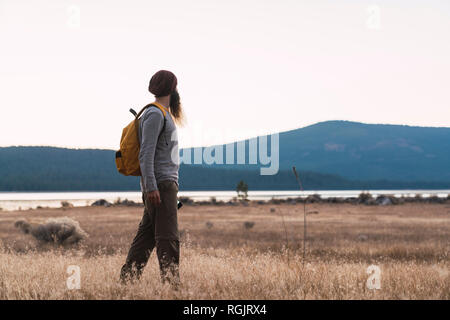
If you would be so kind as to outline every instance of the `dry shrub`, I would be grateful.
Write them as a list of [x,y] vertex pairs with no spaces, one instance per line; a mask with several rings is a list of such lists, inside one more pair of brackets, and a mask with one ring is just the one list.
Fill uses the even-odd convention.
[[74,207],[73,204],[69,203],[71,202],[66,201],[62,201],[61,203],[61,207],[64,208],[72,208]]
[[249,229],[254,228],[252,227],[256,224],[255,223],[251,221],[248,221],[244,222],[244,225],[245,229]]
[[42,224],[34,224],[30,223],[25,220],[19,220],[15,222],[15,227],[19,229],[26,234],[31,234],[37,241],[44,243],[53,243],[63,245],[74,244],[84,239],[89,235],[82,229],[77,221],[67,217],[59,217],[57,218],[49,218]]

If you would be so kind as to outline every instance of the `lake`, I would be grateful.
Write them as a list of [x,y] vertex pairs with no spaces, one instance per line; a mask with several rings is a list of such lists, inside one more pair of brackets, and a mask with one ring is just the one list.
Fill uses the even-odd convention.
[[[122,200],[126,199],[131,200],[136,202],[141,201],[141,192],[0,192],[0,207],[4,210],[22,210],[35,208],[39,206],[55,208],[61,207],[61,201],[67,201],[76,206],[87,206],[99,199],[104,199],[110,202],[114,202],[119,198]],[[292,197],[305,196],[313,194],[319,194],[322,198],[335,197],[356,197],[363,191],[359,190],[325,190],[303,191],[290,190],[286,191],[248,191],[249,200],[268,200],[272,198],[277,198],[282,199]],[[432,196],[445,197],[450,194],[450,190],[368,190],[374,196],[385,194],[393,195],[398,197],[405,196],[414,196],[419,193],[424,197]],[[236,196],[236,191],[180,191],[178,197],[188,197],[194,200],[208,200],[212,197],[221,200],[227,201]]]

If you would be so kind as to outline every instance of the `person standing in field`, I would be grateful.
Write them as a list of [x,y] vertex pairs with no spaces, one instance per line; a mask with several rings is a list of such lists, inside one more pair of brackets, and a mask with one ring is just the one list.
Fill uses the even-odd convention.
[[141,172],[141,184],[142,196],[145,208],[143,216],[134,239],[129,250],[126,261],[121,270],[120,277],[124,283],[130,280],[139,279],[146,264],[155,246],[159,263],[162,282],[167,281],[176,287],[179,283],[179,262],[180,252],[177,213],[178,174],[179,167],[178,152],[178,144],[176,124],[180,124],[182,120],[182,112],[180,98],[177,89],[177,78],[171,71],[162,70],[154,74],[149,83],[149,90],[155,97],[155,105],[146,109],[141,118],[139,128],[139,139],[140,145],[139,160]]

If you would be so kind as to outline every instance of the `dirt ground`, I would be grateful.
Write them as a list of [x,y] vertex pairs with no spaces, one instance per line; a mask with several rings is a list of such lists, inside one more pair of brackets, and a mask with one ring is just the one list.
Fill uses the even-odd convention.
[[[306,247],[310,256],[317,257],[324,254],[367,261],[371,258],[414,259],[433,260],[439,259],[449,254],[450,242],[450,204],[408,204],[392,206],[372,206],[345,204],[307,204],[307,236]],[[183,242],[189,242],[192,246],[206,248],[246,248],[261,251],[278,251],[284,246],[296,250],[302,249],[304,209],[302,204],[257,205],[251,204],[247,206],[184,205],[179,212],[179,229]],[[34,244],[28,236],[20,233],[13,225],[18,219],[26,219],[31,222],[40,223],[51,217],[67,216],[79,222],[81,226],[90,236],[84,243],[89,252],[101,250],[107,253],[126,251],[131,242],[144,210],[140,207],[77,207],[66,209],[41,209],[0,213],[0,238],[5,246],[9,246],[19,251]]]

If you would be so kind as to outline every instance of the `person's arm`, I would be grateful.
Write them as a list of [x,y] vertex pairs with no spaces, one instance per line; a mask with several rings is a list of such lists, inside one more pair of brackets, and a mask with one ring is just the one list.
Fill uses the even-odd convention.
[[142,118],[141,145],[139,156],[140,166],[143,182],[144,191],[146,195],[152,203],[157,204],[159,203],[159,193],[157,188],[157,184],[154,172],[154,164],[156,147],[159,135],[162,129],[164,121],[164,118],[161,112],[158,111],[154,112],[147,112],[143,120]]

